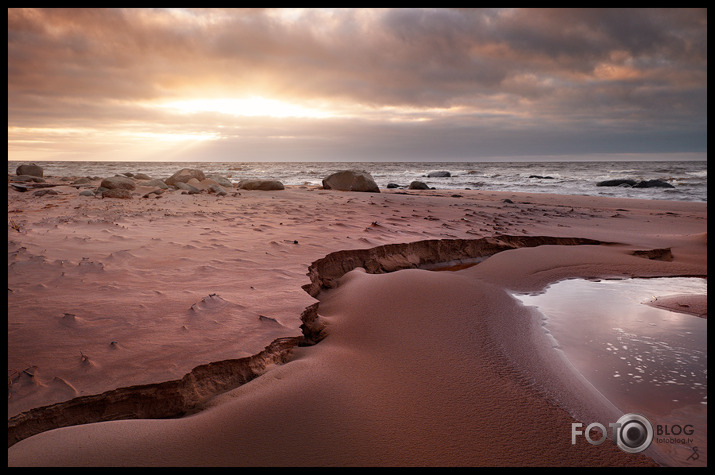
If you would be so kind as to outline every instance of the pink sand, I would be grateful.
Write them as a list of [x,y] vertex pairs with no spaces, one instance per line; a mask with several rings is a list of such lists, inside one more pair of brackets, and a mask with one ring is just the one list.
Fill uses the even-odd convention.
[[[409,270],[373,276],[358,269],[346,275],[338,288],[320,293],[320,315],[328,325],[328,337],[314,346],[296,349],[291,361],[234,390],[216,397],[205,411],[182,419],[114,421],[57,429],[23,440],[8,449],[9,465],[641,465],[653,463],[647,456],[626,454],[609,442],[597,447],[581,441],[571,446],[572,411],[584,420],[609,412],[607,404],[592,398],[585,384],[571,392],[572,408],[558,407],[523,379],[523,371],[531,371],[548,384],[567,386],[568,370],[541,343],[529,316],[504,290],[535,291],[565,277],[606,277],[707,275],[707,204],[479,191],[435,191],[369,194],[294,187],[281,191],[252,191],[226,197],[166,193],[160,198],[122,200],[79,197],[73,187],[57,187],[62,195],[40,197],[8,190],[8,370],[20,375],[9,389],[8,417],[34,407],[119,387],[177,379],[199,364],[254,354],[275,338],[300,334],[298,315],[315,300],[303,291],[308,264],[334,251],[438,238],[476,238],[498,234],[582,237],[617,243],[609,246],[545,246],[502,252],[473,267],[456,273]],[[634,256],[632,251],[670,247],[672,262]]]

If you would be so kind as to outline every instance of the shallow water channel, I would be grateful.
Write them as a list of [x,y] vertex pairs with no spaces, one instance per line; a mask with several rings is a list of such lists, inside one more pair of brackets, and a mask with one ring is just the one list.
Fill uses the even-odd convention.
[[[707,294],[707,284],[704,278],[649,278],[649,279],[597,280],[574,279],[557,282],[538,295],[515,295],[524,305],[537,307],[542,316],[542,324],[553,345],[561,351],[582,375],[623,413],[638,413],[647,417],[656,431],[654,442],[661,450],[668,465],[706,465],[707,433],[707,320],[694,315],[661,309],[644,304],[658,297],[677,294]],[[692,435],[672,435],[689,424],[693,426]],[[692,457],[694,447],[698,447],[696,457]]]

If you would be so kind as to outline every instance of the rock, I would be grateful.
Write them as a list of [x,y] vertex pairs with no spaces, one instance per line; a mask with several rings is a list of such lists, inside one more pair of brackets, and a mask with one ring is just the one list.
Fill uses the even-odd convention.
[[53,195],[57,195],[59,194],[56,190],[50,189],[42,189],[37,191],[36,191],[32,194],[35,196]]
[[123,175],[130,178],[134,177],[134,174],[130,172],[126,172],[121,174]]
[[636,184],[636,181],[631,179],[615,179],[611,180],[607,180],[599,182],[595,185],[600,187],[603,186],[632,186]]
[[427,177],[451,177],[451,173],[448,171],[435,171],[428,173]]
[[27,192],[29,188],[28,187],[27,185],[18,184],[14,183],[10,183],[10,186],[15,190],[21,192]]
[[84,190],[79,193],[79,196],[85,196],[94,197],[95,195],[95,193],[93,191],[89,190]]
[[151,180],[140,183],[140,185],[145,186],[157,187],[165,190],[169,188],[165,182],[163,180],[159,179],[151,179]]
[[211,185],[208,189],[209,193],[214,193],[219,196],[225,196],[228,194],[227,193],[223,187],[222,187],[218,184],[213,184],[215,185]]
[[595,186],[627,186],[635,188],[675,188],[674,186],[664,181],[655,179],[653,180],[641,180],[640,182],[630,179],[616,179],[612,180],[608,180],[599,182]]
[[30,175],[19,175],[15,177],[14,176],[13,181],[28,182],[43,183],[46,181],[44,178],[36,176]]
[[554,177],[550,176],[532,175],[530,175],[529,178],[544,179],[554,179]]
[[399,188],[401,186],[395,183],[388,183],[387,186],[388,190],[389,189]]
[[186,184],[195,188],[200,191],[204,189],[201,184],[201,181],[195,178],[190,178],[189,180],[185,182]]
[[90,184],[91,182],[92,181],[88,178],[86,177],[82,177],[72,181],[72,184],[76,184],[74,185],[81,184]]
[[20,165],[16,170],[16,175],[27,175],[39,177],[43,177],[44,173],[43,168],[39,166],[34,163],[27,165]]
[[135,184],[133,180],[127,177],[121,176],[115,176],[106,178],[101,182],[100,186],[109,190],[118,189],[129,190],[133,190],[136,188]]
[[666,182],[661,180],[654,179],[652,180],[644,180],[632,186],[635,188],[655,188],[653,187],[662,188],[675,188],[674,186]]
[[148,198],[153,194],[158,196],[164,193],[164,190],[159,188],[160,189],[151,190],[153,191],[148,192],[141,197],[143,198]]
[[205,179],[205,175],[201,170],[185,168],[180,170],[175,173],[170,177],[164,180],[167,185],[172,186],[176,186],[176,183],[184,183],[188,182],[192,178],[196,178],[199,182]]
[[223,176],[215,174],[211,175],[207,175],[206,177],[207,179],[211,179],[213,180],[223,187],[227,187],[229,188],[233,187],[233,183],[227,178]]
[[380,191],[372,176],[367,171],[351,170],[344,170],[332,174],[325,178],[322,182],[324,189],[331,189],[343,191],[376,192],[379,193]]
[[149,176],[145,174],[141,173],[136,173],[138,174],[134,174],[133,178],[137,180],[151,180],[153,179]]
[[409,189],[420,190],[424,190],[429,189],[429,186],[423,182],[419,181],[415,181],[411,182],[408,188]]
[[113,188],[102,192],[101,197],[106,198],[131,199],[131,194],[130,190],[122,188]]
[[198,188],[201,190],[210,190],[211,186],[215,185],[219,185],[218,184],[215,180],[208,178],[207,178],[197,184],[199,185],[197,185],[193,183],[189,183]]
[[181,182],[177,182],[175,185],[176,188],[186,191],[190,193],[200,193],[201,190],[187,183]]
[[237,187],[240,189],[249,190],[261,190],[265,191],[276,190],[284,190],[285,188],[281,181],[273,180],[267,180],[250,179],[246,180],[242,180],[238,183]]

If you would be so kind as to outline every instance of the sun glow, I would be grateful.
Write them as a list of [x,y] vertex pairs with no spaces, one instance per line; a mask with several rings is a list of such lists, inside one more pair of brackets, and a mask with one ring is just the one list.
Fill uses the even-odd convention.
[[207,112],[212,112],[236,116],[248,116],[252,117],[263,116],[280,118],[289,117],[322,118],[331,117],[329,113],[323,110],[305,107],[278,100],[268,99],[258,96],[248,98],[238,99],[195,99],[167,102],[159,106],[163,108],[189,114]]

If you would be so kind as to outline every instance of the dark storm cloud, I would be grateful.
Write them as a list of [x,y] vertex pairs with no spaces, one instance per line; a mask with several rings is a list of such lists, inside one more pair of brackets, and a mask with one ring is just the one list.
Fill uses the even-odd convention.
[[[585,136],[598,129],[598,135],[629,130],[638,136],[666,131],[677,143],[677,132],[697,151],[706,151],[707,43],[707,11],[695,9],[520,9],[514,10],[484,9],[308,10],[216,10],[8,9],[8,127],[45,127],[85,121],[95,127],[134,121],[173,122],[167,114],[135,103],[186,97],[235,97],[258,95],[292,101],[314,100],[339,104],[344,111],[351,103],[380,110],[389,107],[434,108],[457,108],[459,115],[434,117],[430,124],[405,124],[375,135],[375,140],[400,142],[411,131],[425,137],[443,137],[456,126],[466,149],[497,125],[530,138]],[[376,123],[359,121],[352,126],[367,133]],[[569,134],[552,133],[562,126]],[[334,130],[322,123],[318,128]]]

